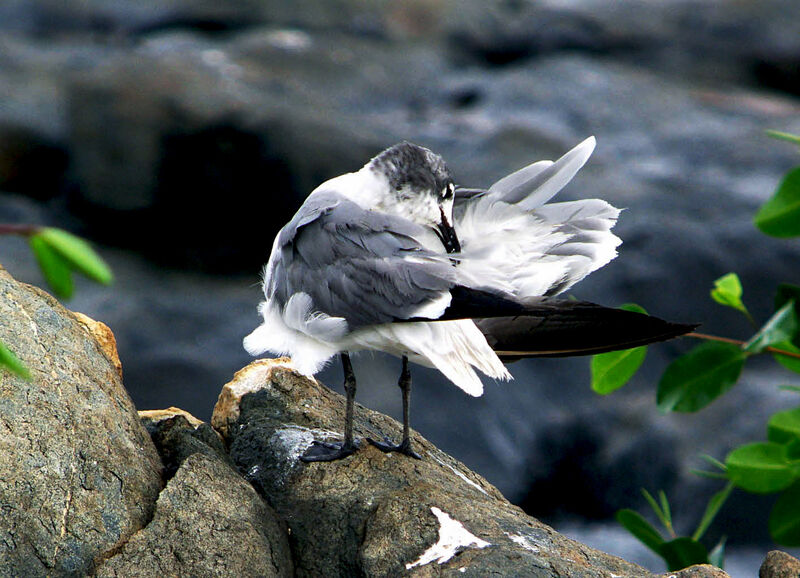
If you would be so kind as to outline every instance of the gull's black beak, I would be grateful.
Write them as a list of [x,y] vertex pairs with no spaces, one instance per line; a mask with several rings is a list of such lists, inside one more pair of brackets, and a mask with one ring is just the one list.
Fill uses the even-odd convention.
[[437,226],[439,236],[443,243],[448,253],[461,252],[461,247],[454,228],[448,221],[444,213],[444,210],[441,210],[441,221]]

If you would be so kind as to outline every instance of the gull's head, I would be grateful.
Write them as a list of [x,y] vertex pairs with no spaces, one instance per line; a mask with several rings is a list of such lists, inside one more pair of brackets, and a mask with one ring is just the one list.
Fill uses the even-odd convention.
[[453,227],[453,205],[455,188],[451,174],[442,158],[428,149],[408,142],[402,142],[385,150],[370,161],[365,168],[372,172],[382,184],[384,189],[379,209],[407,218],[421,224],[435,228],[448,252],[460,251],[460,246]]

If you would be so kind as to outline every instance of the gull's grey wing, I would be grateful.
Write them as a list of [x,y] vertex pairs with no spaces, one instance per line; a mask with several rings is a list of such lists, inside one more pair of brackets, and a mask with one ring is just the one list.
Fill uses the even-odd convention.
[[335,192],[323,192],[311,196],[293,219],[279,234],[267,274],[268,295],[283,307],[295,293],[304,292],[312,298],[313,311],[346,319],[350,330],[363,326],[390,322],[418,316],[423,307],[439,302],[444,310],[449,289],[457,284],[455,270],[442,247],[438,253],[432,245],[438,241],[434,233],[410,221],[382,213],[365,210]]

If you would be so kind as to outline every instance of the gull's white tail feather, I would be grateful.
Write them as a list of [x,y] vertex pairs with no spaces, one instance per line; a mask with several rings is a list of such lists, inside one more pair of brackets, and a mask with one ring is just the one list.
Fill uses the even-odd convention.
[[483,386],[473,367],[490,377],[503,380],[511,379],[511,375],[488,344],[484,336],[471,320],[389,324],[371,327],[368,331],[357,331],[351,334],[351,341],[348,345],[348,350],[369,349],[378,349],[398,356],[408,355],[410,360],[429,367],[435,367],[457,386],[470,395],[479,397],[483,392]]

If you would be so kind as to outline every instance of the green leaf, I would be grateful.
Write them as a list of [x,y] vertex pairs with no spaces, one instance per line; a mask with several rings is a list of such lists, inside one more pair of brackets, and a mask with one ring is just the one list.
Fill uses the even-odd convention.
[[789,460],[795,463],[795,472],[798,477],[800,477],[800,463],[797,462],[800,461],[800,439],[795,438],[783,444],[786,448],[787,456]]
[[717,279],[714,283],[714,287],[711,291],[711,297],[718,303],[735,309],[743,313],[749,317],[750,315],[741,299],[743,292],[742,286],[739,278],[736,273],[729,273]]
[[23,379],[29,380],[31,376],[29,370],[13,352],[0,340],[0,367],[5,368]]
[[800,440],[800,407],[793,409],[779,412],[772,415],[768,422],[767,428],[769,441],[781,444],[787,444],[793,441]]
[[727,480],[728,478],[727,474],[716,472],[704,471],[706,470],[691,469],[690,472],[695,475],[709,479]]
[[733,386],[739,378],[746,356],[740,348],[733,344],[718,342],[706,342],[672,362],[665,371],[659,383],[657,395],[657,403],[659,410],[665,413],[672,411],[685,412],[694,412],[706,406]]
[[794,301],[790,300],[781,307],[743,347],[744,351],[752,354],[761,352],[767,347],[777,344],[793,340],[800,326],[795,312]]
[[780,238],[794,237],[800,235],[800,166],[789,172],[779,186],[775,194],[759,209],[754,218],[754,223],[763,233]]
[[696,564],[708,564],[709,562],[707,549],[700,543],[688,537],[680,537],[662,544],[659,552],[666,562],[669,571],[677,571]]
[[594,355],[591,362],[591,387],[597,393],[603,395],[609,394],[625,385],[633,376],[645,360],[648,346],[641,346],[635,348]]
[[780,131],[772,130],[767,130],[766,134],[771,137],[779,140],[783,140],[800,146],[800,136]]
[[672,528],[672,523],[671,512],[669,504],[665,493],[663,490],[659,490],[659,498],[662,511],[667,522],[667,528],[670,529]]
[[642,314],[647,315],[645,308],[635,303],[626,303],[619,306],[619,309],[628,311]]
[[46,281],[56,295],[65,299],[69,299],[73,295],[74,288],[71,271],[68,263],[41,238],[37,235],[29,237],[29,243]]
[[794,484],[779,496],[772,508],[768,524],[770,533],[775,542],[788,547],[795,547],[800,546],[800,482]]
[[778,389],[795,393],[800,393],[800,386],[788,385],[782,385],[778,387]]
[[[795,357],[772,352],[773,357],[779,364],[793,372],[800,373],[800,358]],[[775,343],[772,347],[776,349],[782,350],[787,352],[800,354],[800,348],[797,347],[790,342],[786,341],[786,342]]]
[[724,569],[724,559],[725,551],[726,537],[722,537],[718,543],[714,547],[709,554],[709,563],[721,569]]
[[665,542],[663,538],[660,534],[647,520],[636,511],[629,509],[621,509],[616,514],[616,520],[624,527],[635,537],[646,546],[658,554],[660,554],[661,545]]
[[[795,316],[800,320],[800,309],[797,304],[800,304],[800,286],[786,283],[782,283],[778,286],[774,300],[774,310],[777,311],[781,309],[787,302],[794,301]],[[800,345],[800,336],[796,334],[793,343],[796,347]]]
[[700,455],[700,457],[713,466],[719,469],[723,472],[726,472],[726,465],[712,456],[707,454]]
[[[646,489],[642,488],[641,492],[658,518],[667,530],[671,530],[671,523],[668,506],[666,510],[664,510],[650,493]],[[666,497],[661,490],[661,496],[663,494],[662,505]]]
[[[634,348],[594,355],[591,360],[590,366],[591,372],[591,387],[597,393],[603,395],[609,394],[625,385],[637,371],[644,361],[647,351],[646,345]],[[635,304],[624,304],[620,309],[646,314],[645,309]]]
[[729,479],[738,487],[753,493],[773,493],[789,487],[796,479],[797,473],[787,454],[786,446],[772,442],[757,442],[738,447],[727,455],[726,464]]
[[705,533],[734,488],[734,484],[729,482],[723,489],[712,496],[708,503],[705,511],[697,528],[692,536],[692,539],[699,541]]
[[42,239],[51,248],[68,262],[71,267],[97,283],[108,285],[114,280],[110,269],[103,259],[96,253],[86,241],[61,229],[53,228],[43,228],[33,237]]

